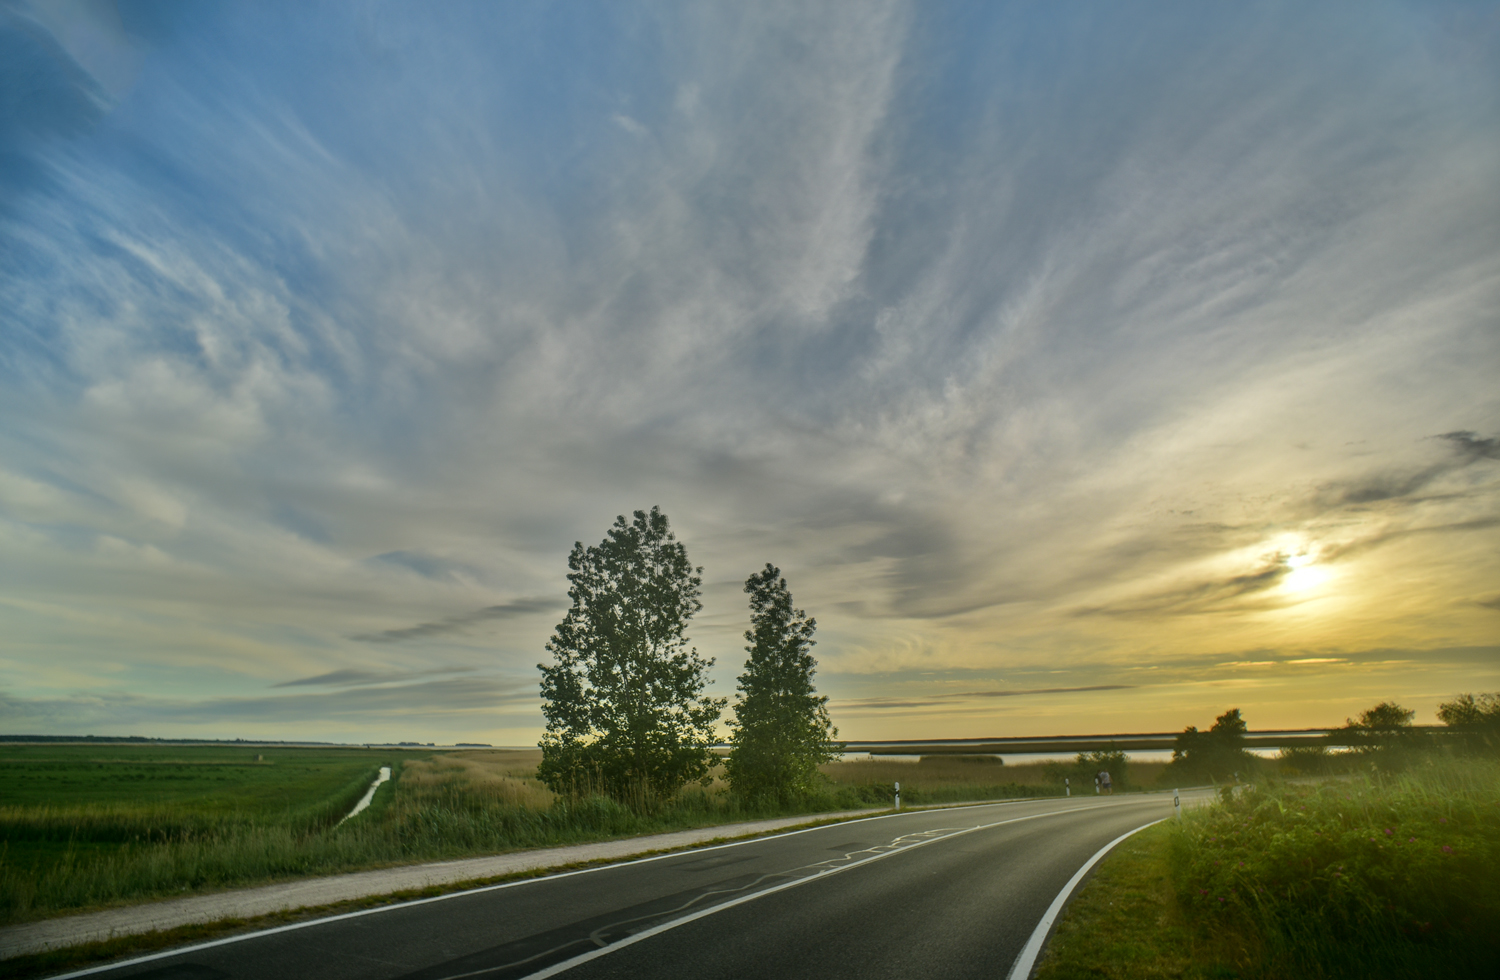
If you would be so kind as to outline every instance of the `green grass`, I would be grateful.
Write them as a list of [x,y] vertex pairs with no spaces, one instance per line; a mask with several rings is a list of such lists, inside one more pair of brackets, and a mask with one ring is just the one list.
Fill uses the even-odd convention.
[[1500,767],[1491,761],[1431,758],[1401,773],[1353,777],[1317,785],[1263,785],[1138,835],[1109,857],[1070,905],[1043,963],[1042,977],[1178,977],[1307,978],[1319,980],[1490,976],[1500,951]]
[[138,897],[156,897],[279,872],[288,862],[269,859],[273,853],[326,832],[351,808],[392,754],[362,750],[254,749],[244,747],[42,746],[5,745],[0,752],[0,922],[18,921],[58,911]]
[[[881,805],[891,803],[892,783],[901,782],[903,805],[920,805],[1024,797],[1064,796],[1063,776],[1074,776],[1073,795],[1093,795],[1092,775],[1084,786],[1072,765],[1046,762],[1008,765],[961,756],[931,756],[912,762],[887,759],[842,761],[821,767],[828,780],[827,799],[850,805]],[[1130,784],[1132,788],[1152,783],[1166,765],[1162,763],[1130,763]]]
[[1074,980],[1079,977],[1106,980],[1203,980],[1239,977],[1257,955],[1256,937],[1239,932],[1204,929],[1182,913],[1167,856],[1174,828],[1159,824],[1126,840],[1099,865],[1095,873],[1075,895],[1058,924],[1038,966],[1037,980]]
[[264,749],[210,746],[183,747],[0,745],[0,777],[5,781],[0,803],[7,807],[41,806],[59,808],[190,803],[194,812],[231,815],[252,819],[279,818],[289,810],[298,810],[378,766],[389,764],[393,753],[359,749]]
[[[1045,766],[1001,766],[941,757],[916,763],[857,761],[829,764],[825,789],[788,808],[747,807],[720,784],[689,788],[676,799],[644,813],[599,797],[576,800],[555,797],[534,778],[539,752],[498,750],[449,753],[284,748],[92,746],[6,746],[0,749],[0,774],[8,780],[0,811],[0,923],[11,923],[89,909],[315,875],[666,832],[785,815],[889,805],[891,781],[901,780],[905,805],[1061,794]],[[357,819],[338,824],[384,763],[394,766],[394,780]]]
[[[670,803],[644,814],[603,798],[572,800],[554,797],[534,779],[535,752],[477,752],[409,757],[290,749],[262,752],[266,763],[236,785],[220,786],[223,759],[206,753],[185,759],[178,748],[139,748],[131,758],[105,765],[91,757],[35,754],[35,772],[66,778],[65,805],[46,801],[49,780],[31,775],[23,805],[0,804],[0,923],[25,921],[69,912],[265,882],[399,864],[601,840],[721,824],[789,812],[747,808],[725,793],[692,788]],[[377,764],[390,760],[395,768],[393,781],[358,818],[337,824],[374,778]],[[190,777],[181,780],[117,779],[109,764],[130,775],[146,769]],[[796,812],[813,812],[829,802],[817,798]]]

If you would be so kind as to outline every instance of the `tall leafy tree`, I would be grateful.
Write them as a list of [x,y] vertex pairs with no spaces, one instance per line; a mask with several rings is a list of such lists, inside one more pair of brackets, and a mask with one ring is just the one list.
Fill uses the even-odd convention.
[[748,658],[737,685],[741,696],[730,724],[732,749],[725,768],[733,791],[758,802],[788,803],[811,792],[818,785],[818,766],[836,757],[840,747],[835,744],[837,733],[828,714],[826,697],[817,695],[813,681],[817,663],[811,652],[817,622],[795,606],[780,570],[770,564],[747,580],[743,591],[750,595],[751,629],[746,632]]
[[716,741],[714,727],[728,699],[706,697],[707,671],[714,663],[689,646],[685,628],[700,606],[701,569],[691,565],[684,545],[674,539],[666,515],[654,506],[650,513],[635,511],[631,522],[620,516],[597,547],[576,544],[569,557],[571,606],[546,647],[554,656],[553,665],[539,664],[546,732],[540,743],[544,755],[537,774],[552,790],[574,794],[599,791],[625,802],[643,806],[674,795],[691,779],[706,781],[716,760],[709,747]]

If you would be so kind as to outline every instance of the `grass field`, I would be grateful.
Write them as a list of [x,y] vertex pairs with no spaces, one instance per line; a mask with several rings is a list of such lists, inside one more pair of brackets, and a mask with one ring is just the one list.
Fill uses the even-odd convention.
[[[823,766],[833,798],[856,797],[867,805],[890,803],[892,783],[901,782],[903,804],[914,805],[1034,796],[1064,795],[1060,773],[1069,769],[1056,763],[1041,762],[1005,765],[965,756],[932,756],[916,762],[886,759],[840,761]],[[1130,776],[1135,786],[1153,786],[1166,763],[1130,763]],[[1093,795],[1093,785],[1079,786],[1075,778],[1074,795]]]
[[[534,778],[539,750],[421,751],[219,746],[0,745],[0,924],[91,908],[319,874],[662,832],[798,812],[807,813],[890,805],[892,782],[901,781],[904,805],[1061,794],[1054,765],[1007,766],[946,756],[914,762],[856,760],[827,764],[825,789],[792,811],[746,808],[718,780],[708,787],[689,786],[675,801],[643,814],[603,798],[572,800],[555,796]],[[393,766],[393,780],[358,818],[339,824],[383,764]]]
[[0,922],[137,895],[160,895],[203,887],[207,880],[230,878],[236,850],[272,847],[272,841],[296,842],[326,832],[351,808],[392,754],[365,750],[196,746],[4,745],[0,750]]
[[1038,973],[1041,978],[1094,977],[1140,980],[1150,977],[1340,980],[1362,978],[1490,977],[1500,952],[1500,764],[1434,757],[1397,773],[1359,775],[1316,785],[1265,785],[1135,836],[1107,858],[1068,908]]

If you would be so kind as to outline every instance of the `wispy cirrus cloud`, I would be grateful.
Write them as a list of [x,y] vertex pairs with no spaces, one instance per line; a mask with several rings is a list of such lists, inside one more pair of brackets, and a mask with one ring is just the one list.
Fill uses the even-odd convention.
[[565,605],[561,600],[548,597],[532,597],[487,607],[441,620],[412,626],[354,635],[350,639],[372,643],[390,643],[429,638],[464,632],[482,623],[559,610]]
[[[773,560],[820,625],[819,653],[838,698],[879,675],[902,700],[930,701],[904,672],[994,670],[1035,663],[1063,673],[1034,687],[1091,684],[1120,662],[1155,663],[1199,684],[1179,654],[1223,663],[1226,648],[1376,649],[1447,650],[1488,636],[1490,609],[1450,597],[1490,594],[1500,505],[1495,458],[1500,134],[1494,40],[1446,4],[1205,7],[1171,17],[1130,2],[1086,14],[1060,7],[843,3],[613,7],[581,20],[552,4],[433,8],[122,6],[118,22],[81,24],[109,42],[90,54],[68,47],[71,15],[12,4],[0,12],[0,70],[37,96],[0,107],[0,299],[0,617],[12,646],[0,682],[41,699],[168,674],[209,702],[291,676],[294,692],[375,689],[451,665],[485,667],[525,687],[566,594],[567,552],[634,508],[662,504],[708,583],[695,635],[731,690],[745,613],[739,582]],[[1070,693],[987,703],[1045,722]],[[1150,713],[1172,687],[1152,684],[1111,703]],[[1293,558],[1338,576],[1292,594]]]
[[956,702],[979,701],[990,699],[1105,691],[1129,690],[1137,686],[1130,684],[1105,684],[1073,687],[1003,690],[940,693],[923,698],[861,698],[837,700],[831,703],[841,712],[857,713],[862,711],[904,708],[935,707]]
[[438,668],[420,671],[385,671],[349,668],[275,684],[275,688],[314,686],[361,687],[381,684],[391,684],[408,683],[446,674],[469,673],[473,668],[457,667]]

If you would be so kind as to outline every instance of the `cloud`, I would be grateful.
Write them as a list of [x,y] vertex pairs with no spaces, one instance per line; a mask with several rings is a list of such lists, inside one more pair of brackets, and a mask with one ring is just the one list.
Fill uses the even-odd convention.
[[368,562],[384,564],[405,569],[429,579],[457,579],[477,577],[477,570],[466,564],[414,551],[393,551],[372,557]]
[[416,672],[382,671],[355,669],[342,669],[310,677],[274,684],[275,688],[306,686],[343,686],[352,687],[405,682],[438,674],[468,672],[471,668],[449,667]]
[[[819,656],[850,676],[892,678],[909,669],[1003,668],[1018,661],[1098,668],[1226,647],[1352,647],[1487,635],[1489,611],[1450,598],[1491,593],[1496,514],[1494,373],[1500,244],[1495,60],[1451,56],[1452,26],[1424,6],[1381,6],[1353,30],[1334,6],[1204,6],[1167,23],[1124,4],[1083,16],[1062,5],[783,4],[610,7],[582,20],[551,4],[362,12],[269,3],[122,10],[145,64],[105,126],[104,75],[64,43],[67,26],[4,20],[1,63],[39,86],[0,122],[0,153],[29,175],[3,207],[0,354],[0,627],[10,641],[0,681],[42,697],[52,663],[149,690],[160,670],[207,702],[237,693],[237,677],[286,678],[293,692],[376,688],[447,666],[462,645],[528,670],[565,593],[568,546],[600,536],[616,514],[660,502],[706,576],[703,652],[737,664],[744,575],[773,560],[820,625]],[[1283,552],[1340,563],[1342,606],[1289,631]]]
[[1329,546],[1319,553],[1319,560],[1329,562],[1348,559],[1394,541],[1416,537],[1485,531],[1500,526],[1500,517],[1486,517],[1467,521],[1411,527],[1386,528],[1374,531],[1347,543]]
[[95,78],[82,68],[52,32],[17,4],[0,7],[0,90],[8,94],[0,103],[0,191],[0,212],[13,210],[17,192],[46,179],[45,157],[60,144],[85,133],[103,116],[108,105],[107,93]]
[[1443,434],[1437,437],[1449,441],[1457,451],[1472,460],[1483,459],[1500,460],[1500,438],[1479,438],[1473,431],[1463,430]]
[[1500,459],[1500,440],[1478,438],[1474,432],[1465,430],[1446,433],[1433,438],[1447,441],[1454,454],[1447,460],[1418,469],[1401,472],[1391,471],[1371,475],[1351,484],[1335,488],[1337,504],[1356,505],[1406,499],[1412,497],[1443,477],[1480,461]]
[[1231,611],[1241,606],[1238,600],[1270,590],[1282,583],[1293,570],[1283,555],[1276,555],[1260,569],[1249,573],[1214,579],[1155,593],[1141,598],[1106,605],[1080,608],[1071,613],[1076,616],[1094,616],[1098,615],[1127,616],[1189,615]]
[[519,599],[509,603],[486,607],[467,614],[459,615],[435,622],[422,623],[415,626],[354,635],[349,638],[357,641],[373,643],[391,643],[428,638],[464,632],[484,622],[509,619],[536,613],[554,611],[565,607],[565,603],[558,599],[539,597]]
[[842,699],[831,702],[832,706],[842,711],[868,709],[872,710],[919,707],[933,707],[977,699],[1005,698],[1068,693],[1126,690],[1137,686],[1126,684],[1107,684],[1073,687],[943,693],[935,694],[925,698],[907,699],[875,697],[869,698]]
[[0,705],[8,732],[48,734],[137,734],[158,737],[264,738],[289,741],[310,740],[346,742],[391,741],[420,737],[422,741],[472,737],[472,733],[523,722],[538,704],[535,685],[510,683],[490,677],[466,677],[398,687],[355,688],[343,691],[247,698],[229,697],[163,698],[116,691],[71,696],[25,697],[0,690]]

